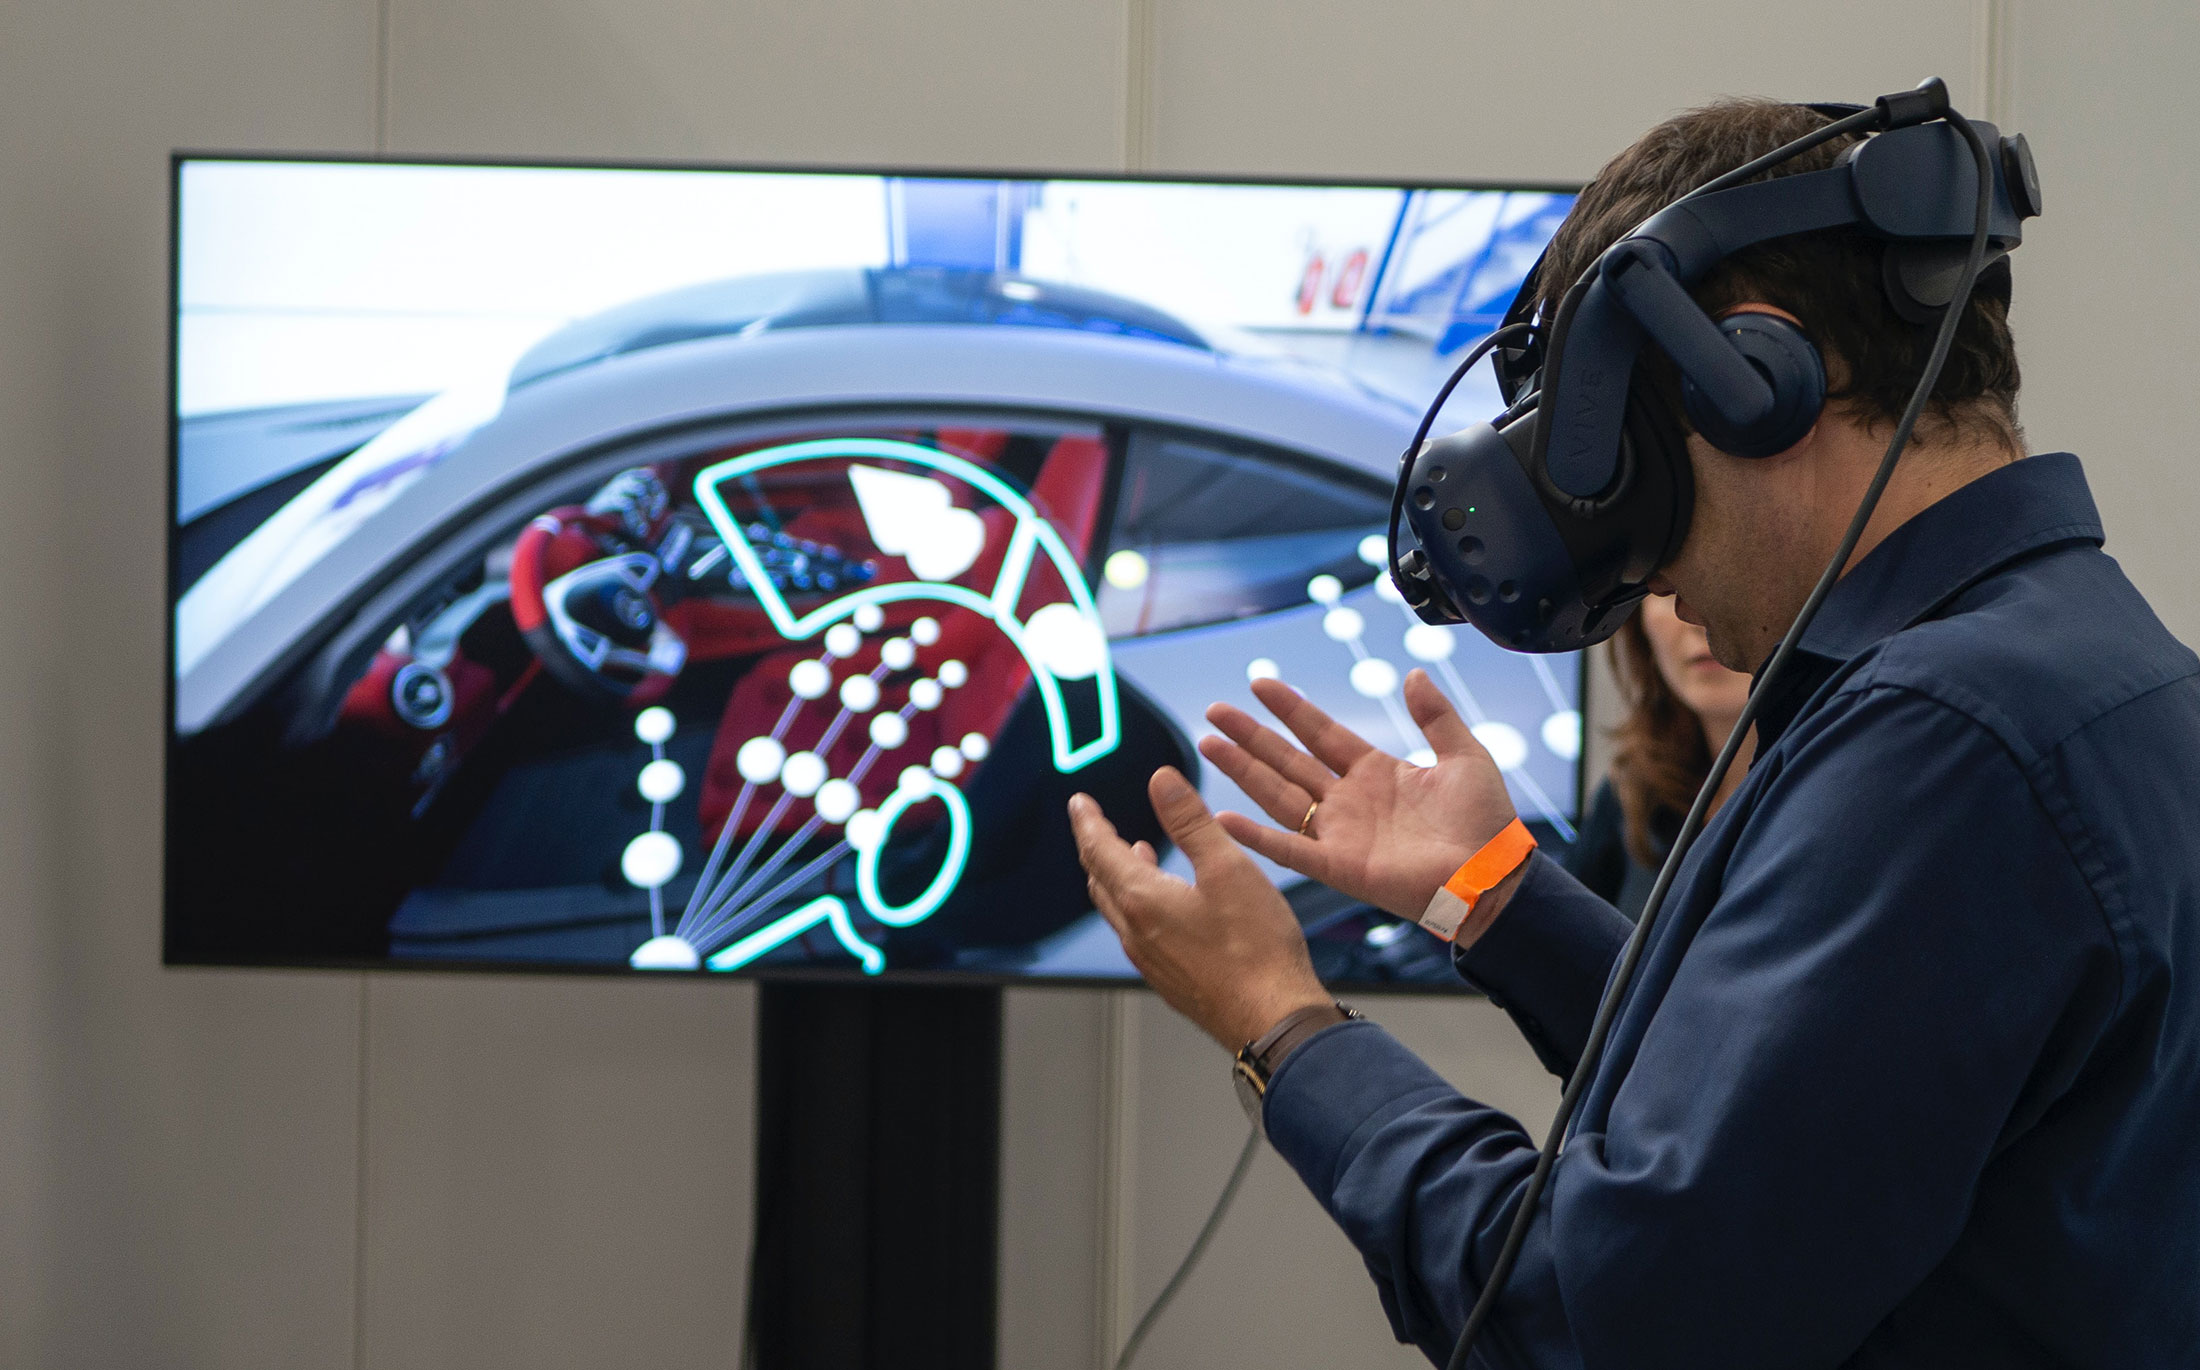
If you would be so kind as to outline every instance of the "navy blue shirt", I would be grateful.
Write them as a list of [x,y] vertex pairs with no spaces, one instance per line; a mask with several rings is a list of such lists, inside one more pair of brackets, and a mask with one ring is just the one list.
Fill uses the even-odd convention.
[[[2024,459],[1967,485],[1902,525],[1838,583],[1804,641],[1800,670],[1763,717],[1756,763],[1684,863],[1476,1360],[1488,1367],[2163,1367],[2200,1362],[2200,661],[2169,635],[2108,555],[2077,459],[2061,454]],[[1356,1022],[1323,1032],[1283,1062],[1266,1097],[1269,1137],[1362,1251],[1397,1334],[1441,1364],[1496,1254],[1533,1164],[1536,1143],[1512,1117],[1461,1096],[1376,1025]],[[1459,968],[1508,1010],[1548,1064],[1571,1071],[1628,923],[1540,855],[1515,897]]]

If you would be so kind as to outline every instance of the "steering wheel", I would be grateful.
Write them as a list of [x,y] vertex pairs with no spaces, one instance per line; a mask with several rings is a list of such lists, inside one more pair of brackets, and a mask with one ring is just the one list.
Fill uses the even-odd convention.
[[525,641],[548,672],[581,695],[607,703],[637,705],[650,702],[666,692],[687,659],[687,643],[665,623],[653,587],[664,570],[657,556],[647,551],[603,552],[606,544],[617,546],[621,523],[615,515],[569,505],[536,518],[515,543],[510,579],[511,611]]

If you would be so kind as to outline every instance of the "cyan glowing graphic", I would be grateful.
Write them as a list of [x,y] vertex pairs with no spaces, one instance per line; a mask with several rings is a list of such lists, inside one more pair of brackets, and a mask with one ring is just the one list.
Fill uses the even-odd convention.
[[[1028,499],[992,473],[963,458],[919,445],[886,439],[825,439],[763,449],[705,468],[694,480],[697,499],[777,630],[789,640],[809,640],[862,606],[925,598],[969,609],[994,622],[1027,661],[1048,717],[1056,767],[1064,773],[1077,771],[1113,751],[1120,741],[1119,701],[1101,618],[1074,553]],[[807,460],[861,458],[932,468],[970,485],[1013,515],[1013,530],[991,592],[983,595],[942,578],[870,585],[798,616],[778,590],[720,491],[724,486],[768,469]],[[970,542],[969,531],[980,526],[977,514],[953,508],[943,483],[887,467],[849,466],[849,479],[880,550],[907,557],[914,572],[951,567],[957,575],[974,563],[983,541]],[[1060,682],[1087,678],[1097,686],[1099,723],[1096,737],[1075,743]],[[1069,598],[1017,616],[1036,555],[1051,559]],[[958,517],[924,518],[941,512]]]
[[[679,846],[662,828],[662,803],[685,783],[662,753],[671,718],[661,708],[643,711],[636,734],[652,748],[637,784],[652,804],[652,827],[628,845],[627,878],[652,892],[652,935],[629,958],[636,969],[737,970],[823,924],[869,974],[885,969],[885,954],[862,934],[847,900],[824,894],[781,913],[784,903],[852,852],[859,911],[886,928],[910,927],[936,914],[961,880],[973,842],[970,805],[953,780],[988,756],[989,738],[975,731],[934,748],[925,764],[905,766],[892,793],[874,809],[864,807],[861,786],[883,756],[909,742],[911,721],[970,683],[969,667],[951,658],[909,685],[903,706],[883,708],[881,685],[941,639],[940,621],[922,616],[879,644],[878,665],[837,679],[834,669],[885,628],[884,604],[925,599],[973,612],[996,626],[1024,659],[1047,716],[1054,764],[1063,772],[1078,770],[1114,750],[1120,737],[1117,688],[1104,631],[1074,554],[1030,502],[994,475],[959,457],[900,441],[849,439],[788,444],[714,464],[695,478],[697,499],[774,628],[791,641],[816,640],[822,650],[787,669],[788,701],[770,731],[744,740],[734,755],[742,786],[678,920],[667,930],[661,890],[681,869]],[[798,615],[762,563],[720,489],[766,469],[812,459],[849,460],[843,469],[872,541],[881,552],[903,558],[917,579],[867,586]],[[929,800],[945,809],[946,849],[935,872],[917,895],[895,904],[881,888],[881,862],[897,825],[912,807]],[[933,469],[970,485],[1013,515],[1000,569],[986,594],[951,582],[983,555],[988,529],[978,513],[955,506],[949,485],[908,466]],[[1097,732],[1077,739],[1062,690],[1064,681],[1090,681],[1096,697]],[[796,749],[789,734],[805,703],[826,700],[839,707],[819,738]],[[1051,559],[1064,596],[1022,613],[1035,557]],[[844,775],[833,775],[827,756],[851,728],[860,728],[867,747]],[[744,843],[734,844],[764,788],[779,791]],[[784,820],[805,802],[812,813],[768,852]],[[835,839],[799,865],[795,858],[835,828]]]

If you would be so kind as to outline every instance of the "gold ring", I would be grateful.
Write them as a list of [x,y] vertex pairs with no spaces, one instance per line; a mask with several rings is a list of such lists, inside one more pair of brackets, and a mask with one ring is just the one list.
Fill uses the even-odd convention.
[[1298,828],[1298,833],[1302,836],[1307,836],[1320,801],[1316,798],[1309,806]]

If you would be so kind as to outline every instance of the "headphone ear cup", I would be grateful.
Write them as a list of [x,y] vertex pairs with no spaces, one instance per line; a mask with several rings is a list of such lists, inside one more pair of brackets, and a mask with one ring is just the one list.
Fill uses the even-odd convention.
[[1757,423],[1736,426],[1708,402],[1691,380],[1682,376],[1682,403],[1690,424],[1712,447],[1730,455],[1752,458],[1770,457],[1793,446],[1809,432],[1823,411],[1827,380],[1821,353],[1801,329],[1778,316],[1749,312],[1730,315],[1717,324],[1722,335],[1768,381],[1775,399],[1769,413]]

